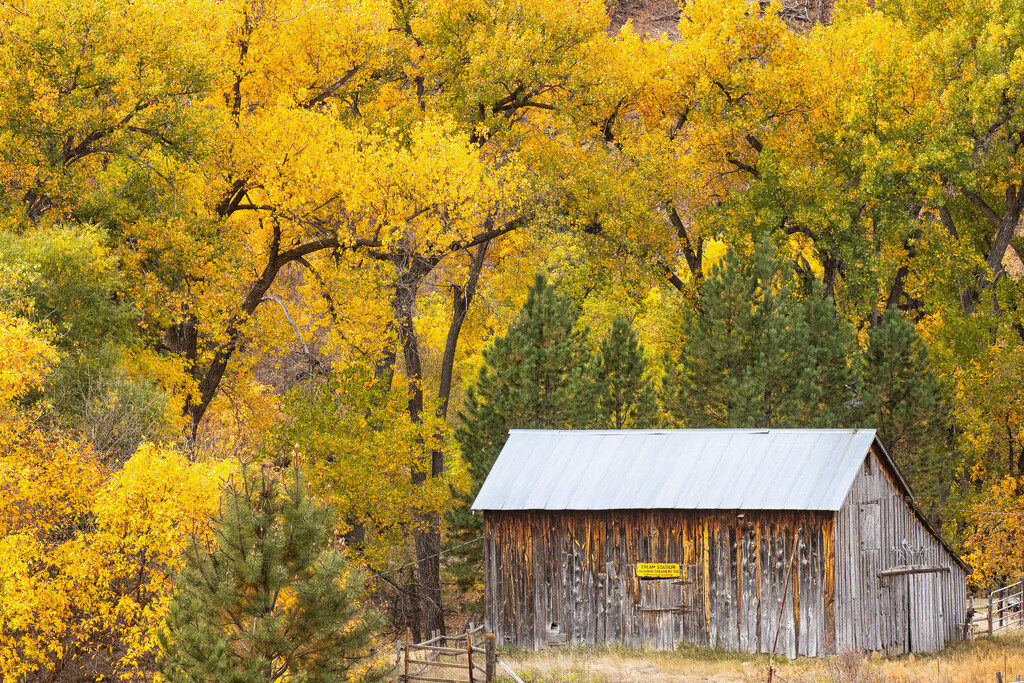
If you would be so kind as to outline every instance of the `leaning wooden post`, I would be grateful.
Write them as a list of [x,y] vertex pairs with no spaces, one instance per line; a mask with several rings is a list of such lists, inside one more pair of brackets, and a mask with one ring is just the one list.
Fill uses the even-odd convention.
[[485,683],[492,683],[495,674],[496,660],[495,635],[492,633],[486,633],[486,652],[485,675]]
[[468,665],[469,683],[474,683],[474,668],[473,663],[472,632],[468,630],[466,632],[466,643],[468,659]]
[[776,651],[778,638],[781,628],[787,594],[797,553],[799,546],[799,530],[794,536],[794,546],[785,581],[783,594],[778,616],[778,621],[774,637],[769,663],[767,679],[766,683],[772,683],[774,676],[774,658]]

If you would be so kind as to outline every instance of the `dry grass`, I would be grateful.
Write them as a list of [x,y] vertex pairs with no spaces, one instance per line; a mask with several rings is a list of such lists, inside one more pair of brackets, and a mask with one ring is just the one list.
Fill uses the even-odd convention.
[[[501,656],[528,683],[672,683],[684,681],[732,682],[753,683],[766,680],[768,665],[767,656],[750,656],[705,649],[683,648],[669,653],[617,647],[603,648],[554,649],[536,653],[508,651]],[[890,682],[994,683],[997,670],[1004,672],[1004,681],[1011,681],[1024,672],[1024,640],[1019,635],[995,638],[984,638],[950,647],[939,653],[919,656],[907,655],[889,658],[855,652],[843,652],[835,656],[822,659],[777,660],[775,681],[779,683],[863,683]]]

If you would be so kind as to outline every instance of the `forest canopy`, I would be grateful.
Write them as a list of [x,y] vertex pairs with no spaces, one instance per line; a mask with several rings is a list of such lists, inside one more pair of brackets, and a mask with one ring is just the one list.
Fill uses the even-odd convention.
[[[1004,516],[1024,503],[1024,242],[1018,233],[1024,198],[1024,0],[939,3],[929,0],[790,4],[692,0],[653,21],[603,1],[272,0],[12,0],[0,11],[0,467],[0,670],[5,678],[85,669],[101,675],[152,675],[159,628],[189,539],[202,532],[239,462],[302,463],[314,497],[333,507],[334,533],[362,571],[389,629],[418,637],[445,626],[445,615],[474,603],[474,522],[465,509],[505,429],[518,426],[874,426],[909,478],[920,508],[973,567],[978,590],[1015,575],[1022,545]],[[565,347],[558,373],[532,372],[543,361],[534,333],[547,325]],[[556,400],[566,412],[521,418],[524,396]],[[516,394],[500,383],[516,362]],[[482,435],[488,452],[464,452]]]

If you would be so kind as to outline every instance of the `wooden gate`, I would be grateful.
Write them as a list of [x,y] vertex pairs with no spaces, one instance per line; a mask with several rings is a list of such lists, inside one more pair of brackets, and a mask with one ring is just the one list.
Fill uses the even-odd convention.
[[987,631],[990,636],[1003,631],[1016,630],[1024,628],[1024,586],[1023,580],[990,592],[988,599],[987,624]]
[[397,683],[423,682],[428,683],[491,683],[495,677],[496,655],[494,634],[484,634],[482,626],[456,636],[438,636],[421,643],[402,645],[399,654]]

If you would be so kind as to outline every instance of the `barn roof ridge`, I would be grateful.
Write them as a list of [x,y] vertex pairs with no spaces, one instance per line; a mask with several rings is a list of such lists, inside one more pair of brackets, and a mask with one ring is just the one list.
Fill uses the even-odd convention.
[[602,433],[617,434],[626,432],[634,434],[682,433],[689,432],[737,433],[748,434],[795,433],[866,433],[875,434],[877,430],[873,428],[823,428],[659,428],[637,429],[568,429],[546,428],[513,428],[508,430],[509,434],[520,432],[567,433],[577,434],[586,433]]

